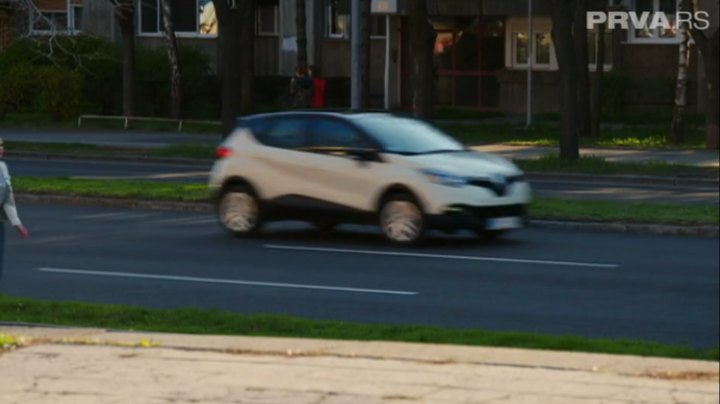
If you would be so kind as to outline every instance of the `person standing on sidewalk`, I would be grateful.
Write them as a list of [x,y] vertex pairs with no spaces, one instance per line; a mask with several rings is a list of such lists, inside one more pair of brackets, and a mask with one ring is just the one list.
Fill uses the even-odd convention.
[[[23,226],[19,218],[17,211],[13,192],[10,179],[9,171],[5,162],[0,160],[0,202],[2,205],[2,209],[0,212],[0,278],[2,278],[5,243],[5,229],[4,222],[9,220],[16,229],[21,239],[27,238],[29,234],[28,230]],[[0,138],[0,159],[4,156],[4,146],[2,138]]]

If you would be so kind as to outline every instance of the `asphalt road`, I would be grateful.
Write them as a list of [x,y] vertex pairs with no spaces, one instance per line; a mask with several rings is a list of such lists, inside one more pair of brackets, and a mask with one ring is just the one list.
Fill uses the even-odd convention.
[[214,308],[244,313],[281,313],[312,318],[339,319],[356,322],[415,324],[582,335],[587,337],[636,338],[703,347],[717,346],[719,338],[719,264],[717,240],[537,229],[527,229],[510,234],[507,240],[486,244],[464,235],[436,237],[423,249],[400,249],[386,245],[376,229],[352,227],[324,237],[301,225],[276,224],[257,240],[231,239],[220,230],[212,215],[65,206],[21,205],[21,215],[33,236],[23,242],[9,232],[5,274],[0,284],[0,293],[33,298],[131,304],[152,307],[187,307]]
[[[97,179],[130,179],[154,181],[206,182],[211,165],[145,163],[133,161],[70,160],[8,157],[7,160],[13,175],[42,176],[55,176]],[[622,184],[618,183],[550,181],[532,181],[534,195],[541,196],[599,200],[623,200],[630,201],[693,204],[718,204],[718,189],[650,184]]]

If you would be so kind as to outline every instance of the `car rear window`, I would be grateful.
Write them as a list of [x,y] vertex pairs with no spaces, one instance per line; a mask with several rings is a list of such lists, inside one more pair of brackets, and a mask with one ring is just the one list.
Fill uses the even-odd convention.
[[258,141],[268,146],[289,149],[296,149],[308,146],[309,142],[307,130],[307,120],[300,118],[283,118],[270,122],[262,128],[262,133],[256,136]]
[[237,128],[246,128],[257,138],[261,137],[265,134],[267,130],[268,124],[266,119],[258,118],[254,118],[250,119],[239,119],[237,122]]

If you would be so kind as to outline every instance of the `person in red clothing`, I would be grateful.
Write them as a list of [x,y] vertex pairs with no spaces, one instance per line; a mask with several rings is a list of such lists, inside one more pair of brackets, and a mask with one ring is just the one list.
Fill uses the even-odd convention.
[[312,93],[311,108],[324,108],[325,102],[325,92],[326,80],[322,77],[320,68],[313,64],[310,68],[310,73],[312,80]]

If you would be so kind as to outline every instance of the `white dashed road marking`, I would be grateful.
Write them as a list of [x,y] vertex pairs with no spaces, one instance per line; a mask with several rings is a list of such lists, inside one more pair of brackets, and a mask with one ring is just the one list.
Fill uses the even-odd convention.
[[276,245],[264,245],[264,247],[269,249],[312,252],[327,253],[337,253],[366,255],[387,256],[453,260],[478,261],[516,263],[543,265],[570,266],[598,268],[618,268],[619,264],[591,263],[584,262],[562,261],[506,258],[496,257],[468,256],[437,254],[419,253],[388,251],[363,250],[315,247]]
[[265,282],[261,282],[229,279],[207,278],[136,273],[100,271],[73,269],[49,268],[38,268],[40,272],[58,273],[74,275],[100,276],[111,277],[132,278],[205,283],[268,287],[304,289],[345,292],[379,294],[402,295],[406,296],[417,295],[420,292],[360,288],[337,286]]

